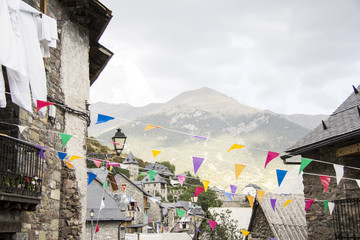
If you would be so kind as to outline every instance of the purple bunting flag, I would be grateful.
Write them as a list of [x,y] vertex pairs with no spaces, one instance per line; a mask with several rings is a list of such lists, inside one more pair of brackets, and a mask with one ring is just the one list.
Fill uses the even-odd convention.
[[194,157],[193,158],[193,163],[195,176],[197,173],[197,172],[204,160],[204,158]]
[[275,211],[276,199],[270,199],[271,203],[271,205],[274,211]]

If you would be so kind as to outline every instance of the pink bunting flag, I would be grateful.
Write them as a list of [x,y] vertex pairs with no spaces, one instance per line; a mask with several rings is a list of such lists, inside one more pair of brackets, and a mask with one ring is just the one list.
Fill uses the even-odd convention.
[[196,187],[195,191],[194,196],[195,197],[204,191],[204,188],[202,187]]
[[39,100],[37,100],[37,113],[41,108],[51,105],[55,104],[53,103],[47,102]]
[[306,211],[307,211],[311,205],[312,205],[315,200],[313,199],[310,199],[306,200],[305,212]]
[[99,225],[98,224],[96,225],[95,234],[98,232],[99,232]]
[[213,220],[208,219],[209,224],[212,230],[214,231],[214,229],[217,224],[217,222],[215,221],[211,221]]
[[324,188],[325,192],[327,192],[328,188],[331,178],[332,177],[326,176],[321,175],[320,177],[319,175],[319,177]]
[[102,162],[102,160],[97,159],[93,159],[94,164],[99,168]]
[[183,184],[185,180],[186,176],[181,175],[177,175],[177,177],[181,186],[183,186]]
[[109,165],[113,167],[120,167],[120,163],[115,163],[109,162]]
[[195,176],[197,172],[202,163],[203,163],[204,159],[205,158],[193,157],[193,163]]
[[279,156],[279,153],[269,151],[267,157],[265,164],[265,169],[267,165],[267,164],[271,161],[278,156]]

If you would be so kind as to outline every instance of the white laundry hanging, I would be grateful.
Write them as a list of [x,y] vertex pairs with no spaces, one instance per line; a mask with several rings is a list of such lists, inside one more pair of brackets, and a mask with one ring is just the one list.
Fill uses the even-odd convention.
[[4,81],[2,69],[0,64],[0,108],[5,108],[6,106],[6,101],[5,90],[5,86]]
[[38,32],[41,50],[44,58],[50,57],[50,47],[52,48],[56,48],[56,40],[58,39],[57,28],[57,23],[55,19],[48,16],[44,14],[42,14],[42,18],[37,18],[38,26],[39,24]]

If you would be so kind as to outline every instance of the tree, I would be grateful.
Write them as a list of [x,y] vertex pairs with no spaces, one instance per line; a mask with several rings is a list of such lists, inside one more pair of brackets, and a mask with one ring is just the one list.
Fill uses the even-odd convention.
[[[197,205],[201,206],[202,210],[206,212],[207,212],[208,208],[213,207],[221,207],[222,205],[222,201],[218,199],[216,193],[213,191],[208,189],[207,191],[202,193],[198,195],[198,198]],[[196,186],[189,186],[183,193],[180,197],[180,200],[183,201],[190,201],[192,196],[193,196],[196,188]]]
[[156,163],[166,166],[171,173],[175,174],[175,170],[176,168],[174,164],[172,164],[168,161],[163,161],[165,162],[156,162]]
[[227,210],[220,213],[214,213],[213,215],[207,214],[207,218],[217,222],[218,223],[215,227],[213,232],[207,220],[203,221],[199,228],[203,235],[206,235],[206,239],[217,240],[221,240],[225,239],[230,240],[235,240],[242,239],[243,235],[241,231],[238,226],[238,221],[231,218],[231,211],[227,209]]
[[137,176],[136,181],[141,181],[148,175],[143,175],[141,174]]

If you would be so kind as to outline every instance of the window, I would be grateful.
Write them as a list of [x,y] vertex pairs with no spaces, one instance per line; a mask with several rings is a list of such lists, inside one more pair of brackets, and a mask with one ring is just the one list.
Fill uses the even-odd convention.
[[360,239],[360,199],[346,199],[342,200],[334,200],[335,207],[333,215],[334,217],[335,239],[339,240],[346,239]]

